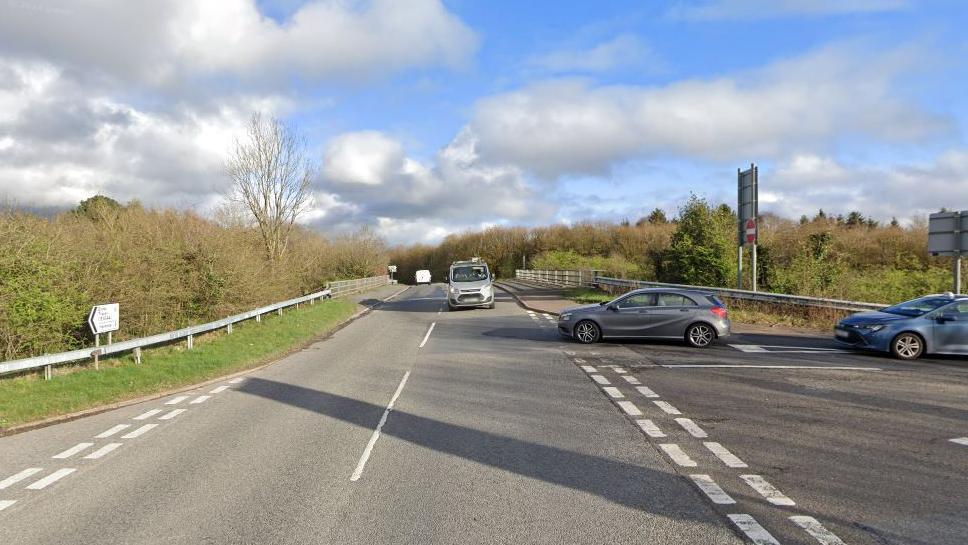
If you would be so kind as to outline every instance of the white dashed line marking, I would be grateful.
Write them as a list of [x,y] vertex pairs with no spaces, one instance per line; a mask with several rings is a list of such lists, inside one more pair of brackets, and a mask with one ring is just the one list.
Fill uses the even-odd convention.
[[958,438],[950,439],[950,443],[951,442],[963,445],[968,446],[968,437],[961,437],[963,438]]
[[136,438],[146,433],[157,426],[157,424],[146,424],[121,437],[123,439],[131,439]]
[[122,445],[122,443],[110,443],[93,452],[84,457],[84,459],[96,459],[100,458],[116,449]]
[[577,354],[573,351],[565,350],[564,353],[569,356],[574,356]]
[[164,404],[166,405],[174,405],[180,403],[185,400],[190,396],[181,395],[183,396],[178,396],[174,398],[173,398]]
[[131,426],[128,424],[119,424],[95,436],[97,438],[106,438],[111,436]]
[[631,375],[625,375],[621,377],[628,383],[632,385],[637,385],[641,384],[638,378],[635,377]]
[[428,329],[428,330],[420,344],[419,344],[418,348],[423,348],[426,344],[430,336],[436,325],[436,322],[433,322]]
[[734,468],[745,468],[749,466],[743,461],[717,442],[704,442],[705,447],[719,458],[727,467]]
[[16,500],[0,500],[0,511],[1,511],[11,506],[16,503]]
[[640,416],[643,414],[637,406],[631,402],[627,401],[618,401],[617,403],[627,415],[632,416]]
[[818,541],[822,545],[845,545],[841,539],[827,529],[818,521],[815,518],[807,516],[791,516],[789,519],[804,530]]
[[228,389],[230,387],[227,385],[223,385],[214,389],[209,392],[211,394],[217,394],[222,392]]
[[636,420],[636,422],[643,431],[649,436],[655,438],[661,438],[666,436],[651,419],[640,419],[640,420]]
[[620,374],[626,374],[627,372],[627,370],[623,368],[619,367],[617,367],[613,369],[615,373]]
[[589,373],[595,373],[596,371],[595,367],[590,366],[586,365],[582,365],[581,367],[584,372]]
[[700,474],[689,475],[693,481],[707,496],[713,503],[721,505],[736,504],[735,500],[730,496],[712,479],[710,475]]
[[645,386],[639,386],[635,388],[639,393],[648,398],[658,398],[661,397],[649,388]]
[[692,420],[687,418],[676,418],[675,421],[686,431],[695,438],[700,438],[700,439],[708,437],[708,434]]
[[187,409],[175,409],[158,418],[160,420],[169,420],[187,411]]
[[5,489],[43,470],[40,468],[28,468],[0,482],[0,489]]
[[695,467],[697,466],[696,462],[689,457],[677,444],[659,444],[660,448],[678,465],[684,467]]
[[52,456],[52,458],[57,459],[65,459],[70,457],[94,445],[94,443],[82,442],[64,451]]
[[754,545],[780,545],[778,541],[751,516],[747,514],[728,514],[728,518],[752,541]]
[[64,477],[66,477],[77,470],[73,468],[63,468],[27,486],[26,489],[33,490],[39,490],[43,489]]
[[835,366],[808,366],[786,365],[758,365],[736,364],[662,364],[662,368],[688,368],[692,369],[703,368],[738,368],[761,369],[792,369],[815,370],[865,371],[881,371],[881,368],[867,367]]
[[591,375],[591,378],[597,383],[601,385],[610,385],[611,383],[604,376],[596,374],[597,375]]
[[367,462],[376,443],[380,436],[381,431],[387,420],[388,416],[393,409],[395,402],[400,395],[405,385],[411,371],[407,371],[390,400],[379,422],[366,446],[357,466],[350,478],[351,482],[359,480]]
[[578,364],[585,364],[586,362],[587,361],[581,358],[574,358],[574,360],[573,361]]
[[679,410],[666,401],[653,401],[653,403],[665,412],[672,415],[678,415],[683,414]]
[[154,409],[146,412],[138,416],[133,418],[133,420],[145,420],[150,418],[153,416],[158,414],[163,411],[160,409]]
[[211,398],[211,396],[207,395],[201,395],[196,398],[189,403],[192,404],[198,404],[202,403]]
[[740,477],[752,488],[762,495],[771,504],[783,506],[794,506],[795,502],[791,499],[783,494],[775,487],[759,475],[741,475]]
[[618,399],[626,397],[622,393],[618,388],[609,386],[610,387],[603,387],[603,390],[612,398]]

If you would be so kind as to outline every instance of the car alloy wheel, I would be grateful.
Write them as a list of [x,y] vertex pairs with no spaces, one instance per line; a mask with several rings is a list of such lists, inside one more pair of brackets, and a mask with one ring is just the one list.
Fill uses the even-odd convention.
[[896,358],[907,360],[912,360],[917,358],[923,353],[924,347],[922,339],[917,335],[910,333],[902,333],[896,337],[892,343],[892,351]]
[[596,342],[601,334],[598,327],[595,323],[588,321],[582,321],[575,326],[574,333],[574,337],[580,342],[584,344],[590,344]]
[[686,337],[689,344],[694,347],[701,348],[707,347],[711,343],[715,336],[711,327],[705,324],[693,324],[687,331]]

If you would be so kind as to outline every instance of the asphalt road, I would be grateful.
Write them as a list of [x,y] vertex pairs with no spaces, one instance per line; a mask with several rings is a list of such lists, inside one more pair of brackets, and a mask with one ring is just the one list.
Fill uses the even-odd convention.
[[552,318],[522,310],[502,293],[496,309],[447,312],[441,286],[414,287],[324,340],[243,378],[0,439],[0,543],[369,543],[606,543],[963,544],[968,542],[968,448],[949,439],[968,436],[968,360],[954,358],[906,364],[871,355],[840,352],[822,340],[745,335],[705,351],[693,351],[673,343],[607,343],[585,347],[558,338]]

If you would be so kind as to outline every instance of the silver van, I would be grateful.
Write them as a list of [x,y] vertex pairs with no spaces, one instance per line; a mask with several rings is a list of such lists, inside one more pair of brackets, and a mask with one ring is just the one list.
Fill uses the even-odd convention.
[[492,284],[494,277],[486,263],[479,258],[472,258],[471,260],[454,262],[450,267],[448,278],[448,284],[447,297],[449,310],[471,307],[484,307],[492,309],[495,307],[494,288]]

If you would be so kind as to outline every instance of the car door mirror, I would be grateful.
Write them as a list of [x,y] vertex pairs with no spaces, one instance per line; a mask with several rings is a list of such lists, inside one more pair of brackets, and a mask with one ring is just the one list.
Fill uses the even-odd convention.
[[608,304],[606,308],[611,311],[616,312],[617,312],[619,308],[617,304]]
[[952,313],[945,313],[938,316],[937,320],[939,323],[943,323],[951,321],[959,321],[959,317],[958,314]]

